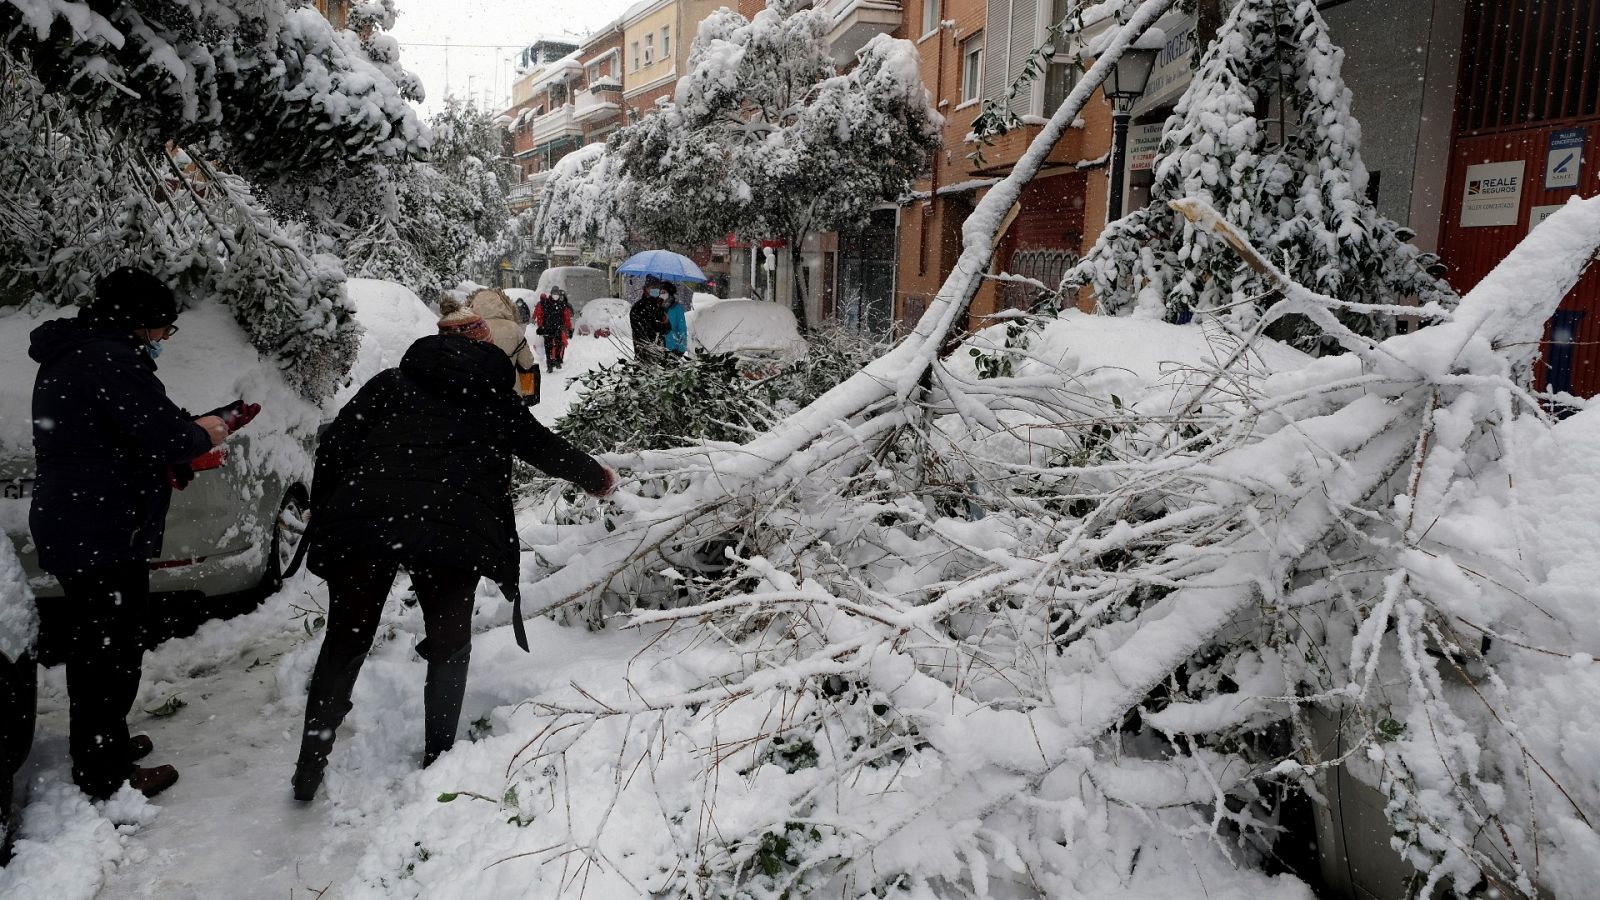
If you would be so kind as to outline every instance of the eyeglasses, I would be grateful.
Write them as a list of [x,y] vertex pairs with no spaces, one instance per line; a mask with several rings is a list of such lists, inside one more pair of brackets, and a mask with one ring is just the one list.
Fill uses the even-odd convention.
[[165,331],[165,338],[170,339],[178,333],[180,329],[176,324],[166,326]]

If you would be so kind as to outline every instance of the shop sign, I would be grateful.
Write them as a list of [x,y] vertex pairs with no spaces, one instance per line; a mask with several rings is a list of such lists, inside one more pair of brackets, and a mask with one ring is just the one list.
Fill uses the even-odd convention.
[[1152,169],[1164,127],[1164,122],[1130,126],[1127,141],[1128,167],[1130,172],[1148,171]]
[[1482,164],[1468,167],[1460,221],[1461,227],[1482,227],[1516,225],[1518,221],[1522,194],[1525,162],[1517,161]]
[[1582,128],[1572,129],[1553,131],[1549,138],[1544,183],[1546,189],[1575,188],[1579,186],[1579,178],[1587,131]]
[[1187,88],[1192,76],[1191,64],[1196,53],[1198,40],[1197,23],[1193,16],[1179,14],[1164,19],[1157,23],[1168,39],[1159,54],[1145,92],[1132,109],[1132,114],[1136,117],[1173,104]]
[[1562,204],[1531,207],[1529,227],[1530,232],[1542,222],[1557,211],[1563,208]]

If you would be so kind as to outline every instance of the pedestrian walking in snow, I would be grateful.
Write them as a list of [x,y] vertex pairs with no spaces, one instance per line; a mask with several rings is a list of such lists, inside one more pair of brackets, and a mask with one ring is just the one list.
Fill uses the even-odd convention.
[[615,474],[537,422],[510,387],[513,368],[482,321],[442,322],[440,335],[420,338],[407,350],[399,367],[375,375],[341,411],[320,442],[313,478],[308,566],[329,581],[329,607],[324,639],[310,683],[302,741],[293,781],[294,797],[308,802],[320,785],[337,730],[350,709],[352,691],[398,568],[409,572],[424,618],[427,637],[417,648],[428,664],[424,692],[424,766],[454,744],[469,663],[473,597],[480,577],[491,577],[514,604],[513,622],[519,644],[526,650],[518,592],[519,550],[511,500],[513,455],[598,497],[613,490]]
[[548,293],[542,294],[534,312],[535,332],[543,337],[547,367],[550,372],[562,368],[566,346],[574,330],[570,304],[566,293],[561,287],[552,287]]
[[668,352],[678,357],[686,355],[688,347],[687,302],[677,299],[675,285],[668,285],[670,300],[666,310],[668,330],[664,338],[665,345]]
[[640,361],[652,360],[658,357],[662,337],[669,328],[663,301],[666,292],[658,279],[651,277],[646,280],[642,294],[634,303],[630,311],[629,319],[635,356]]
[[530,406],[538,402],[540,382],[538,375],[538,363],[526,339],[525,321],[519,316],[515,305],[507,295],[497,289],[485,288],[476,291],[469,297],[467,308],[481,317],[487,323],[493,343],[511,359],[515,368],[514,381],[518,395]]
[[119,268],[98,282],[94,299],[75,317],[47,321],[32,332],[29,356],[40,364],[33,393],[33,432],[38,472],[28,520],[41,568],[55,576],[65,592],[58,621],[62,633],[53,636],[66,665],[73,780],[92,798],[105,799],[126,782],[150,797],[173,785],[179,774],[170,764],[143,769],[134,763],[153,749],[147,736],[130,736],[126,720],[140,685],[143,652],[142,633],[149,590],[148,561],[160,554],[172,486],[182,487],[192,475],[187,463],[220,443],[231,429],[221,412],[241,426],[260,408],[240,405],[195,418],[174,404],[155,372],[162,344],[178,332],[174,292],[153,275],[136,269]]

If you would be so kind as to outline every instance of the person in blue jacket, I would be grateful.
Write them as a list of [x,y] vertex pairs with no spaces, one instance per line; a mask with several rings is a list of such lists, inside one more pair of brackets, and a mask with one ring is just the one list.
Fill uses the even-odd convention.
[[668,301],[666,311],[669,328],[663,340],[668,352],[681,357],[687,353],[688,345],[688,332],[686,316],[686,304],[677,298],[677,286],[669,283],[666,287]]
[[59,644],[66,667],[73,780],[93,799],[106,799],[125,782],[151,797],[178,780],[173,766],[137,767],[134,761],[152,750],[148,738],[131,738],[126,721],[138,690],[143,656],[142,630],[149,591],[149,560],[159,557],[173,481],[195,459],[222,441],[230,428],[219,414],[193,418],[169,399],[155,369],[161,345],[178,331],[176,298],[170,288],[149,272],[123,267],[98,280],[94,299],[75,317],[46,321],[31,332],[30,357],[39,364],[33,392],[33,436],[37,465],[29,521],[41,568],[58,578],[64,593]]

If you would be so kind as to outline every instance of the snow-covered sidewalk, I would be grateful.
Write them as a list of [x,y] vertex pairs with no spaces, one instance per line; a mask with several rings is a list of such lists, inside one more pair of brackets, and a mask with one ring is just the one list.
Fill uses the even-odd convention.
[[[357,688],[354,710],[340,732],[322,796],[308,806],[292,801],[289,789],[307,680],[321,640],[316,615],[326,607],[326,586],[303,571],[253,613],[230,621],[208,623],[193,637],[170,641],[146,656],[144,677],[130,726],[155,741],[149,764],[170,763],[182,772],[179,784],[151,802],[127,789],[107,804],[91,805],[70,783],[66,748],[67,698],[63,668],[41,671],[37,736],[33,754],[18,783],[27,800],[15,862],[0,871],[0,897],[58,900],[81,898],[337,897],[353,875],[369,840],[389,814],[419,797],[423,664],[414,650],[423,633],[420,611],[404,602],[410,586],[401,576]],[[478,595],[473,671],[462,719],[463,732],[491,733],[497,710],[613,665],[624,666],[645,637],[634,633],[593,635],[544,620],[528,623],[534,655],[521,654],[510,638],[508,604],[485,582]],[[579,374],[625,355],[622,342],[577,335],[571,344],[565,370],[545,376],[538,419],[552,426],[574,399],[571,385]],[[452,771],[447,757],[428,774]]]

